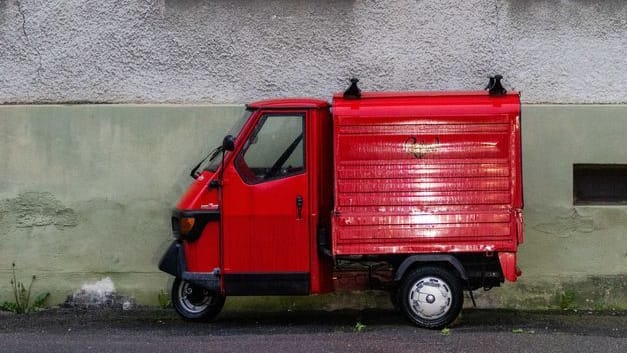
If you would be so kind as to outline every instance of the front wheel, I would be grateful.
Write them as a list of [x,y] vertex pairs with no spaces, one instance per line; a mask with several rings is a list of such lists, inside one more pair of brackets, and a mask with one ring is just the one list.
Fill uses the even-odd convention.
[[399,303],[402,311],[409,319],[419,327],[431,329],[439,329],[445,327],[454,321],[460,313],[463,303],[463,291],[461,283],[458,277],[450,271],[440,267],[429,267],[418,268],[406,275],[399,289]]
[[172,287],[172,302],[177,313],[186,320],[197,321],[209,321],[215,318],[220,312],[223,307],[226,298],[221,294],[212,291],[176,277]]

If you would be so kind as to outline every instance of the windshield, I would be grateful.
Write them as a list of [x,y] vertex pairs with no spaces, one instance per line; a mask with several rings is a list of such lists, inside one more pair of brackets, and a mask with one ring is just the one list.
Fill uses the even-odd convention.
[[[211,150],[211,152],[207,155],[210,157],[203,161],[200,166],[200,170],[206,170],[210,171],[215,172],[221,162],[221,152],[222,146],[220,145]],[[226,135],[232,135],[236,139],[241,130],[252,113],[252,110],[247,109],[234,124],[227,133]]]

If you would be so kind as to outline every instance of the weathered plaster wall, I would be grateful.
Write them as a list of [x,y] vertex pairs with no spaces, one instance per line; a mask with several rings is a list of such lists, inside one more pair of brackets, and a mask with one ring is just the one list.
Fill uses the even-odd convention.
[[505,306],[524,307],[541,307],[549,305],[569,305],[582,308],[603,309],[618,307],[627,308],[627,206],[573,206],[573,164],[588,163],[627,164],[627,150],[624,145],[627,134],[627,105],[524,105],[522,115],[523,155],[525,211],[525,242],[519,251],[519,264],[524,273],[519,282],[491,292],[487,303]]
[[484,87],[487,74],[502,73],[510,86],[523,91],[525,102],[584,103],[627,103],[627,3],[623,0],[592,1],[588,0],[376,0],[322,0],[214,1],[182,0],[111,1],[88,0],[0,0],[0,102],[67,102],[83,101],[112,102],[241,103],[260,98],[282,96],[312,96],[328,98],[331,92],[344,89],[350,76],[358,76],[366,89],[374,90],[458,89]]
[[627,164],[627,149],[624,144],[627,133],[627,111],[624,106],[526,106],[523,112],[524,160],[524,184],[526,231],[530,235],[523,254],[536,251],[541,247],[553,255],[540,258],[530,258],[523,262],[532,276],[547,274],[556,275],[627,274],[627,206],[573,206],[573,163],[588,163]]
[[[211,145],[215,145],[241,111],[242,106],[104,105],[22,106],[0,106],[0,301],[10,298],[8,286],[11,263],[16,261],[19,277],[26,280],[33,274],[38,276],[34,291],[52,291],[52,303],[58,303],[82,288],[114,288],[121,295],[145,303],[156,303],[157,293],[168,286],[169,276],[157,272],[156,263],[170,240],[169,212],[189,182],[189,169]],[[572,207],[572,163],[627,163],[627,151],[624,147],[624,138],[627,134],[627,105],[523,105],[523,137],[526,240],[519,253],[519,264],[525,273],[518,283],[477,295],[482,306],[537,308],[565,304],[593,308],[627,308],[627,206]],[[299,305],[332,307],[387,304],[387,295],[358,300],[341,295],[330,300],[322,298],[298,299]],[[294,301],[290,298],[255,303],[291,305]]]
[[189,170],[209,149],[209,144],[218,142],[231,123],[242,111],[242,106],[145,106],[78,105],[74,106],[0,106],[0,295],[7,294],[10,268],[13,261],[25,281],[33,274],[39,276],[34,288],[53,290],[53,301],[60,302],[84,284],[110,277],[118,291],[146,300],[146,293],[154,302],[158,289],[165,288],[167,276],[157,272],[155,265],[171,238],[169,219],[171,209],[190,181]]

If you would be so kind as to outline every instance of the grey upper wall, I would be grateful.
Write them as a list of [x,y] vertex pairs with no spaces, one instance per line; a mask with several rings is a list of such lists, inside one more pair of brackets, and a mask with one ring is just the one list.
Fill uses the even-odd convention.
[[212,103],[245,102],[254,99],[283,96],[311,96],[328,98],[332,92],[344,89],[350,76],[361,77],[363,88],[370,90],[464,89],[484,87],[488,74],[500,73],[506,76],[508,86],[522,91],[525,103],[627,103],[627,0],[432,0],[344,1],[276,0],[254,1],[218,0],[148,0],[138,1],[66,0],[0,0],[0,103],[66,102],[70,101]]

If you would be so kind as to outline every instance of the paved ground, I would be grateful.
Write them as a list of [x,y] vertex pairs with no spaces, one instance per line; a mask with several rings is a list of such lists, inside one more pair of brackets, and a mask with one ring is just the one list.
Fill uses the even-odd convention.
[[[423,330],[411,326],[396,312],[378,310],[374,311],[292,312],[268,313],[223,312],[216,322],[209,324],[195,324],[182,321],[170,310],[139,309],[130,311],[55,309],[28,315],[0,314],[0,353],[58,352],[283,352],[483,352],[627,352],[627,313],[551,312],[527,312],[484,310],[464,310],[462,318],[447,332]],[[356,331],[357,322],[366,326]]]

